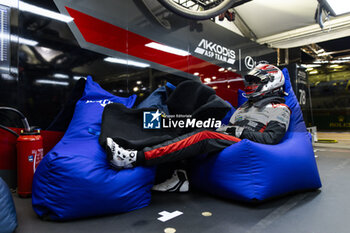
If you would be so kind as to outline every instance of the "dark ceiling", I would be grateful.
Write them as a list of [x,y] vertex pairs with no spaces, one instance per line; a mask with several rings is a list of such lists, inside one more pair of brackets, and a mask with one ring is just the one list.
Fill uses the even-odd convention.
[[[350,37],[345,37],[341,38],[318,43],[316,44],[312,44],[304,46],[301,48],[303,52],[301,57],[302,63],[312,63],[316,60],[321,60],[330,62],[331,61],[336,61],[340,59],[349,58],[350,58]],[[345,59],[348,60],[346,63],[350,63],[350,59]],[[319,55],[322,54],[327,54],[323,56]]]
[[327,51],[334,51],[345,50],[350,48],[350,37],[343,37],[345,38],[341,38],[324,42],[318,43],[319,45]]

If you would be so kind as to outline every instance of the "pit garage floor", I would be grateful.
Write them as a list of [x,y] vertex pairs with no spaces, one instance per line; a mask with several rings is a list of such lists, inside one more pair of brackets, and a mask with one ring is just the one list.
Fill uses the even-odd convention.
[[[315,143],[314,147],[317,158],[318,166],[323,185],[321,189],[317,191],[296,194],[287,196],[256,205],[248,205],[222,199],[194,191],[186,194],[154,193],[152,199],[152,203],[146,208],[123,214],[65,222],[51,222],[40,220],[33,211],[31,205],[31,199],[23,199],[13,195],[16,207],[19,228],[14,232],[19,233],[106,233],[114,232],[124,233],[151,233],[172,232],[183,233],[187,232],[194,233],[227,233],[234,232],[255,233],[259,232],[272,233],[349,233],[350,231],[350,134],[342,133],[323,134],[319,132],[318,137],[323,138],[338,139],[338,143],[334,144]],[[172,212],[180,210],[183,214],[164,222],[158,220],[162,211]]]

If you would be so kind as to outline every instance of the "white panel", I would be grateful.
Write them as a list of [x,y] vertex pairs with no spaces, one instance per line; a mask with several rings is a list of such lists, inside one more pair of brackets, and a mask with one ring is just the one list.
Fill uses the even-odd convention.
[[284,0],[254,0],[235,8],[241,17],[255,34],[259,38],[268,36],[302,27],[304,27],[315,23],[314,16],[317,6],[317,0],[294,0],[290,1]]
[[268,44],[272,47],[277,48],[289,48],[303,46],[309,44],[317,43],[344,37],[350,36],[350,16],[345,15],[341,17],[337,17],[324,24],[325,27],[323,31],[318,24],[314,24],[309,26],[300,28],[285,32],[258,39],[257,42],[261,44]]

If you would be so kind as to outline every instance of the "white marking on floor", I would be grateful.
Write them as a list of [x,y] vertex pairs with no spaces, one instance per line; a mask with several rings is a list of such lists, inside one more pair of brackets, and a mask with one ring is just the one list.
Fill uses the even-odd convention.
[[162,217],[159,217],[158,220],[164,222],[165,222],[178,216],[183,214],[182,212],[178,211],[170,212],[172,213],[165,211],[163,211],[157,214],[162,215]]

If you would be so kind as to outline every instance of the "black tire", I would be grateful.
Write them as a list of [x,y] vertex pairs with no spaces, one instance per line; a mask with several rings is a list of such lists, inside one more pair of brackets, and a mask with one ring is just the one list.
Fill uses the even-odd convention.
[[158,0],[164,7],[173,12],[184,17],[195,20],[204,20],[212,18],[217,16],[222,13],[223,13],[233,5],[238,0],[224,0],[218,5],[210,9],[205,10],[201,11],[197,11],[191,10],[181,6],[177,3],[172,0]]

